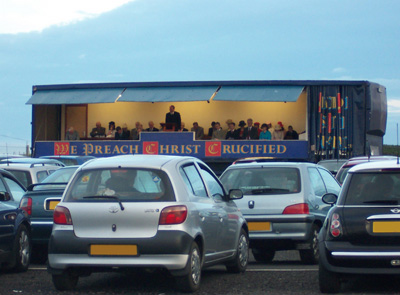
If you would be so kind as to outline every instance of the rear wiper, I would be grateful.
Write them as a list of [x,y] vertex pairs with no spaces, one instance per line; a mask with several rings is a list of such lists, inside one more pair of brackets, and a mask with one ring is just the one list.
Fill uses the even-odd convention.
[[383,204],[394,205],[398,205],[398,200],[374,200],[370,201],[365,201],[362,203],[367,204]]
[[97,196],[86,196],[82,198],[87,199],[112,199],[117,200],[117,201],[119,204],[122,212],[124,209],[124,207],[121,201],[118,197],[114,195],[114,196],[101,195],[101,196],[99,195]]
[[284,193],[291,192],[287,189],[275,188],[265,188],[261,189],[255,189],[251,191],[253,195],[257,194],[270,193]]

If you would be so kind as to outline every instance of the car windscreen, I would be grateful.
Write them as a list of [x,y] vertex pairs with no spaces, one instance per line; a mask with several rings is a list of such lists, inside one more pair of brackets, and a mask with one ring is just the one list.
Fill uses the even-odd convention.
[[[53,183],[68,183],[70,179],[78,167],[75,167],[71,168],[62,168],[55,171],[44,179],[41,183],[43,185],[39,185],[34,187],[33,190],[39,190],[60,189],[64,189],[66,185],[50,185]],[[44,185],[45,184],[49,184],[48,185]]]
[[126,169],[117,168],[115,169],[102,169],[84,170],[77,173],[73,179],[64,199],[67,202],[104,202],[109,197],[111,198],[116,197],[123,202],[146,202],[173,201],[175,198],[170,180],[166,173],[160,170],[143,168],[139,169],[130,168]]
[[347,192],[345,198],[345,205],[372,205],[376,204],[381,205],[396,205],[400,204],[400,170],[395,172],[357,173],[353,173],[351,176]]
[[227,190],[236,189],[241,189],[244,194],[252,195],[281,194],[299,193],[301,188],[300,181],[300,174],[298,168],[282,167],[263,167],[261,168],[255,168],[233,169],[227,171],[221,176],[221,181]]

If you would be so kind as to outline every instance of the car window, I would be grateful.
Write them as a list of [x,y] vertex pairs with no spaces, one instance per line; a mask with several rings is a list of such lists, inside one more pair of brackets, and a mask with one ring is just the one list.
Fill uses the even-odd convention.
[[309,178],[314,191],[315,195],[319,196],[323,196],[326,192],[326,189],[323,181],[320,174],[317,170],[316,168],[309,167],[308,170],[309,174]]
[[194,195],[201,197],[208,197],[206,190],[206,189],[200,175],[196,168],[193,164],[185,166],[184,166],[180,168],[181,170],[181,174],[190,191],[192,191]]
[[400,204],[400,172],[383,173],[379,172],[377,173],[355,173],[351,175],[350,183],[345,198],[345,205],[365,205],[372,204],[395,205]]
[[328,193],[333,193],[337,195],[338,195],[340,191],[340,187],[336,180],[334,178],[330,173],[323,169],[318,169],[323,179]]
[[66,194],[65,201],[82,201],[86,202],[93,201],[104,201],[107,196],[117,196],[121,201],[134,202],[170,201],[175,199],[171,183],[166,173],[162,171],[153,169],[100,169],[80,171],[72,181],[70,188]]
[[43,180],[43,183],[65,182],[68,182],[77,168],[65,168],[57,170],[55,172],[51,174]]
[[46,171],[38,171],[36,175],[37,179],[37,182],[40,183],[48,176],[48,172]]
[[2,179],[0,177],[0,191],[3,192],[7,192],[7,190],[4,184]]
[[282,167],[265,167],[261,168],[245,168],[247,169],[240,168],[227,170],[221,177],[221,181],[222,183],[228,191],[232,189],[241,189],[244,194],[260,195],[271,194],[281,194],[298,193],[301,189],[300,174],[298,168]]
[[224,190],[219,183],[212,174],[212,173],[209,172],[207,168],[201,165],[200,164],[201,169],[201,173],[209,189],[212,196],[214,197],[218,196],[222,197],[225,195]]
[[353,167],[344,167],[346,168],[341,168],[338,173],[337,175],[337,179],[341,185],[344,181],[348,173],[348,171]]
[[4,175],[3,177],[8,186],[13,197],[14,201],[19,202],[24,194],[25,192],[24,188],[23,188],[16,182],[12,179],[7,176]]
[[28,187],[31,183],[32,185],[32,181],[30,173],[27,171],[20,171],[18,170],[6,169],[10,172],[26,187]]

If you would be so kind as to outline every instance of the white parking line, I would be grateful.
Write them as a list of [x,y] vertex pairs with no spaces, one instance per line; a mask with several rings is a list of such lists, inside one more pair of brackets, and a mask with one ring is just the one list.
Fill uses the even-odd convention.
[[47,270],[47,268],[45,267],[31,267],[33,268],[29,268],[29,270]]
[[313,271],[318,271],[318,269],[296,269],[298,268],[290,269],[284,269],[276,268],[274,269],[246,269],[246,272],[296,272]]

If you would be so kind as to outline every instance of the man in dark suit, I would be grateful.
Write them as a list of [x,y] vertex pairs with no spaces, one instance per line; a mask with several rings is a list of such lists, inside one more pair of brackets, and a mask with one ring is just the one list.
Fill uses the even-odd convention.
[[148,122],[149,128],[146,129],[147,132],[157,132],[160,130],[154,127],[154,122],[152,121],[150,121]]
[[104,127],[101,127],[101,122],[96,122],[96,127],[92,129],[92,132],[90,134],[91,137],[105,137],[106,135],[105,133],[106,131]]
[[250,140],[258,139],[259,138],[258,133],[258,128],[254,127],[253,125],[253,121],[250,117],[247,121],[247,126],[244,131],[246,140],[247,139]]
[[175,131],[179,129],[181,125],[181,117],[179,113],[177,112],[175,112],[175,107],[176,106],[172,105],[170,107],[170,112],[166,114],[165,124],[172,124],[172,126],[174,126],[173,130],[175,130]]

